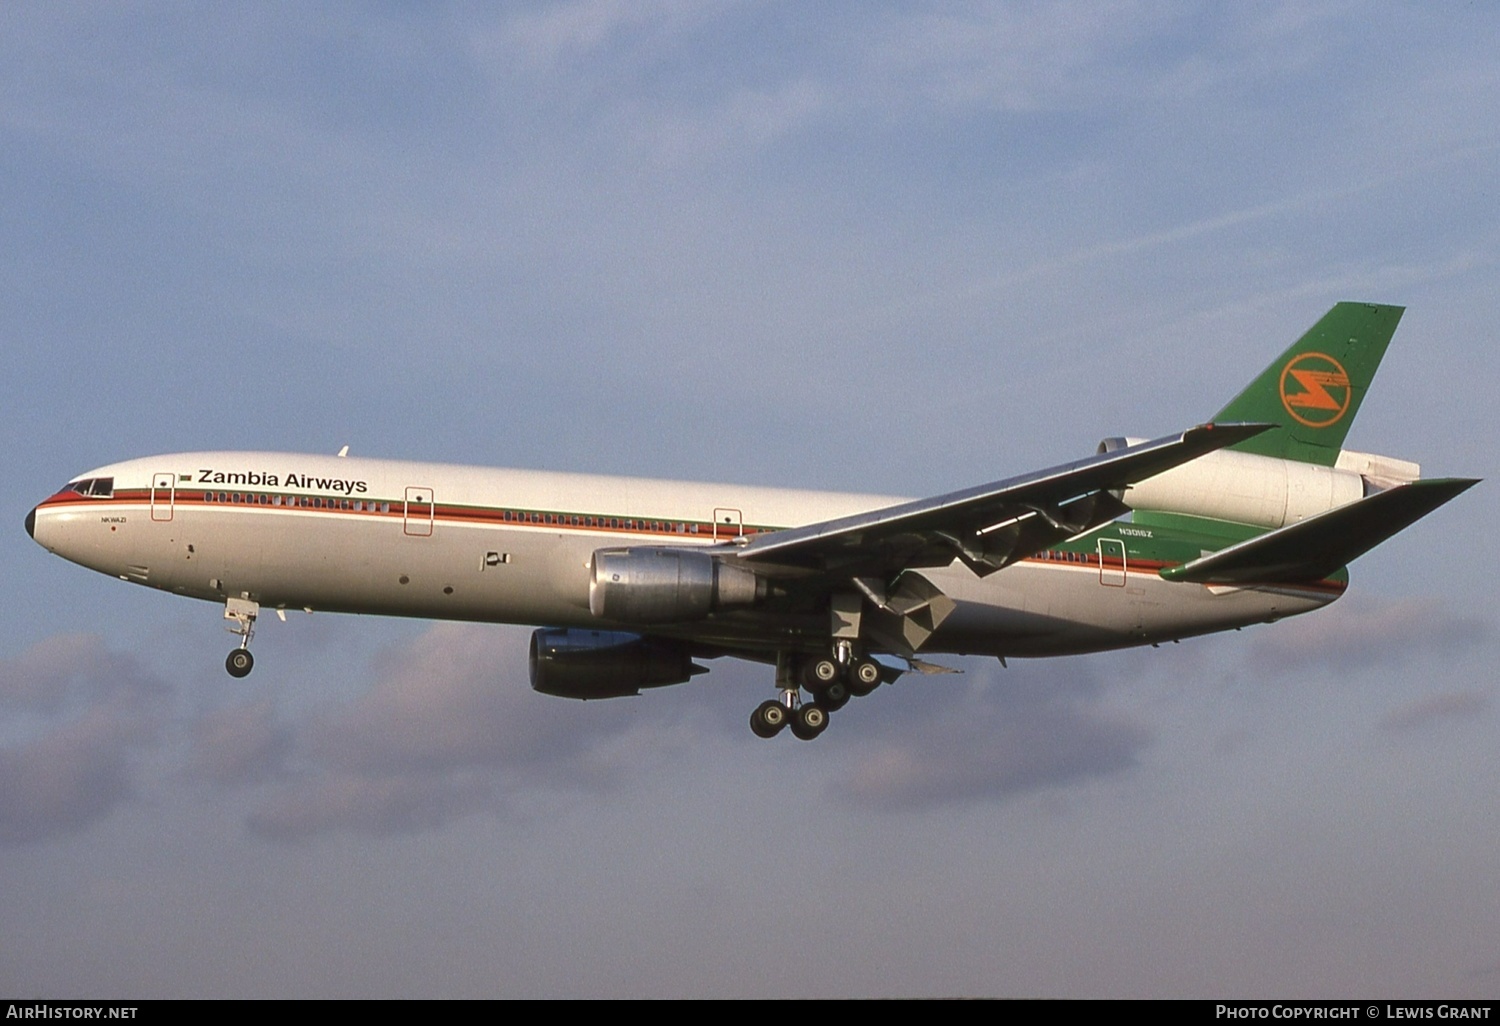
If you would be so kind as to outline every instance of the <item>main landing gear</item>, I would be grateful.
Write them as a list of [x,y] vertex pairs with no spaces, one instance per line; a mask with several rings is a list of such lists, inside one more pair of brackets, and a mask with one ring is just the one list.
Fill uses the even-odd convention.
[[785,692],[782,699],[767,700],[755,709],[750,718],[751,729],[759,737],[772,738],[789,725],[794,736],[802,740],[812,740],[825,730],[829,721],[828,709],[816,702],[802,702],[796,692]]
[[[868,657],[854,657],[848,646],[842,646],[830,657],[795,657],[787,653],[780,653],[777,664],[777,685],[781,692],[780,698],[765,701],[754,710],[750,718],[751,731],[761,738],[773,738],[787,726],[799,740],[812,740],[827,729],[831,713],[843,708],[852,697],[865,697],[882,682],[882,666]],[[804,702],[801,694],[804,688],[812,698]]]
[[250,673],[254,665],[254,658],[248,647],[254,633],[254,625],[260,610],[259,603],[245,598],[229,598],[226,602],[224,616],[226,620],[234,621],[234,625],[225,629],[241,638],[239,647],[231,651],[226,658],[225,664],[227,672],[235,678],[243,678]]

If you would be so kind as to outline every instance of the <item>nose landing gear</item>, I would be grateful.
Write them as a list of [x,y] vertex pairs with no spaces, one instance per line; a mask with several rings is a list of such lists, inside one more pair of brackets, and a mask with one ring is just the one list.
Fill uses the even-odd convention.
[[254,659],[248,647],[254,633],[254,625],[260,610],[259,603],[246,598],[228,598],[226,602],[224,616],[226,620],[234,621],[234,625],[225,629],[241,638],[240,646],[229,653],[225,662],[227,673],[236,678],[243,678],[253,670]]

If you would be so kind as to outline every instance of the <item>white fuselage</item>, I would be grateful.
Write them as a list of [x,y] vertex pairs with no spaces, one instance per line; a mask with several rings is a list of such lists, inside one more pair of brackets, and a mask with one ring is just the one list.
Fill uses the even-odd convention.
[[[630,625],[602,622],[589,613],[590,566],[596,549],[636,545],[727,545],[762,532],[829,520],[905,501],[890,497],[276,453],[206,452],[157,456],[101,467],[75,480],[108,481],[89,496],[65,490],[40,504],[29,521],[36,541],[60,556],[119,578],[198,599],[249,598],[263,606],[534,625],[630,629]],[[1034,558],[980,579],[960,563],[920,572],[958,604],[921,651],[1023,656],[1095,651],[1199,634],[1309,611],[1337,597],[1327,589],[1296,587],[1216,588],[1164,581],[1151,560],[1106,560],[1116,549],[1102,546],[1095,561]],[[820,633],[823,623],[740,610],[685,624],[653,625],[651,633],[685,638],[738,651],[773,651]]]

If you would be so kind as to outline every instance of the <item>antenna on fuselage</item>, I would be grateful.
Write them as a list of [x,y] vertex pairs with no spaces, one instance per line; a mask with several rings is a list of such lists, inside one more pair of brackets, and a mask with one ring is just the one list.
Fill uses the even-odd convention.
[[349,445],[346,444],[338,451],[337,456],[341,458],[347,457],[349,449]]

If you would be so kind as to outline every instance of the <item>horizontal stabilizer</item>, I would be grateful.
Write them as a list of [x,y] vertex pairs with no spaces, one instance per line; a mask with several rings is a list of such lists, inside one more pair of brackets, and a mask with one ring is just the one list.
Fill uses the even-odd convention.
[[1289,583],[1320,581],[1477,483],[1475,479],[1432,479],[1393,487],[1176,567],[1160,571],[1166,580],[1218,584]]

